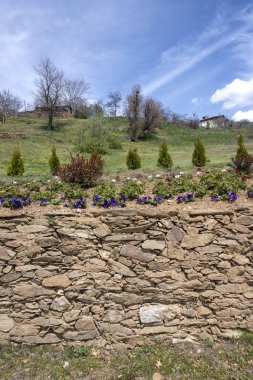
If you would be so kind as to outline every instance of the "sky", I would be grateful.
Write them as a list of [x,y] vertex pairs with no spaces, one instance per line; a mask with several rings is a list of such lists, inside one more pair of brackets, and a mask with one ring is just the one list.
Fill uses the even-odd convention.
[[90,86],[88,96],[90,100],[102,100],[106,103],[109,91],[120,91],[124,99],[130,93],[133,86],[139,83],[145,97],[153,97],[161,102],[166,109],[190,116],[197,114],[199,118],[222,114],[235,120],[246,119],[253,121],[253,4],[246,0],[72,0],[0,0],[1,17],[0,30],[0,90],[7,89],[29,103],[33,103],[34,83],[37,74],[34,69],[41,59],[47,57],[71,79],[84,79]]

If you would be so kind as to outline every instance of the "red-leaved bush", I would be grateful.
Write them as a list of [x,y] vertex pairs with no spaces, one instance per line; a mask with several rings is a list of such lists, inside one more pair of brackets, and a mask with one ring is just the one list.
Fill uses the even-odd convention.
[[78,157],[72,158],[71,162],[67,164],[63,165],[57,170],[57,174],[64,182],[71,183],[77,183],[85,187],[89,187],[95,185],[96,181],[103,173],[103,168],[104,162],[98,154],[94,152],[89,159],[82,157]]
[[252,172],[253,168],[253,156],[250,155],[246,153],[247,154],[242,154],[234,158],[232,158],[232,166],[235,170],[235,171],[240,173],[240,172],[244,173],[249,174]]

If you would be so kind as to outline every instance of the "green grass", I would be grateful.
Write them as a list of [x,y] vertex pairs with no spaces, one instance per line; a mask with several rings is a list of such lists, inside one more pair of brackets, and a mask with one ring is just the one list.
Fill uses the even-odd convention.
[[[237,145],[235,143],[240,132],[244,137],[245,144],[249,152],[253,153],[253,130],[233,128],[209,130],[200,129],[193,130],[183,126],[178,126],[169,124],[165,125],[164,129],[150,136],[144,141],[132,142],[128,141],[127,132],[128,125],[126,119],[122,117],[110,118],[102,119],[120,138],[123,144],[123,150],[111,150],[111,152],[103,157],[105,162],[105,174],[111,174],[122,173],[126,168],[126,156],[129,148],[136,147],[141,157],[142,165],[142,170],[146,172],[158,170],[156,166],[160,142],[165,139],[169,146],[169,152],[173,158],[174,166],[186,170],[192,168],[191,160],[193,149],[194,141],[198,136],[203,140],[206,149],[207,155],[210,160],[209,166],[221,166],[226,165],[235,154]],[[50,176],[48,161],[50,157],[52,145],[56,146],[57,153],[62,163],[68,162],[70,158],[69,151],[76,152],[73,143],[76,133],[76,129],[80,127],[89,128],[90,120],[78,120],[74,119],[66,120],[55,120],[55,129],[52,131],[46,131],[46,120],[37,120],[31,121],[23,119],[9,119],[6,124],[0,124],[0,132],[26,133],[27,139],[20,140],[19,144],[25,166],[25,176],[27,179],[37,177]],[[11,153],[15,144],[15,140],[7,139],[0,139],[0,177],[3,179],[6,175],[6,169],[11,157]]]
[[238,341],[225,341],[218,343],[208,344],[204,342],[196,344],[185,343],[180,345],[162,344],[143,346],[129,350],[110,350],[84,347],[64,348],[53,346],[30,346],[11,345],[0,347],[0,380],[43,380],[47,379],[56,380],[72,380],[83,379],[106,380],[132,380],[139,377],[147,380],[151,380],[154,373],[158,372],[172,380],[253,380],[253,357],[252,334],[250,339],[243,338]]

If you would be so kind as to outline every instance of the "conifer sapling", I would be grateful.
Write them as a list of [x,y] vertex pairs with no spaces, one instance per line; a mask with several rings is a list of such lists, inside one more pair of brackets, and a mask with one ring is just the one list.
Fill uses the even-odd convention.
[[195,146],[192,158],[192,164],[198,167],[202,167],[205,166],[206,162],[208,161],[206,156],[205,149],[203,142],[199,139],[199,138],[195,140],[194,146]]
[[49,160],[50,171],[52,175],[56,175],[58,170],[60,166],[60,161],[56,153],[56,149],[55,146],[53,146],[51,156]]
[[168,147],[165,141],[163,141],[160,146],[159,151],[159,155],[157,163],[158,166],[163,168],[170,169],[172,168],[173,164],[172,158],[168,152]]
[[141,161],[140,156],[139,156],[136,148],[132,149],[129,149],[126,161],[128,169],[137,169],[141,167]]
[[24,166],[20,151],[18,147],[19,146],[16,146],[13,151],[12,157],[7,169],[7,175],[10,176],[22,176],[24,172]]

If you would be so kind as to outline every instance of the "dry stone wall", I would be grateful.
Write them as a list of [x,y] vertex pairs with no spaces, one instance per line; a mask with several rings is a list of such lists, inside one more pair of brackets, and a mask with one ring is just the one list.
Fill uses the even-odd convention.
[[52,212],[41,215],[18,214],[13,212],[0,218],[0,343],[19,342],[30,344],[51,344],[55,343],[78,344],[90,343],[102,346],[108,344],[129,344],[133,345],[174,339],[213,339],[238,335],[238,329],[246,329],[253,332],[253,212],[246,207],[234,211],[193,211],[189,213],[167,212],[151,209],[138,211],[125,209],[98,211],[91,213]]

